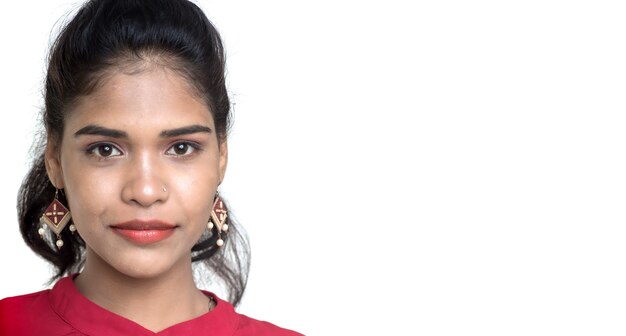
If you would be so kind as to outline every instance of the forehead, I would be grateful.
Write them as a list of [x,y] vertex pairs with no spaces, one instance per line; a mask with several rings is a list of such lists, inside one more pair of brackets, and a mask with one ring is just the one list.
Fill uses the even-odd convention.
[[79,128],[87,124],[95,124],[129,130],[138,127],[142,129],[153,127],[161,129],[174,128],[187,125],[191,123],[205,125],[213,128],[213,119],[208,107],[185,78],[175,72],[163,67],[155,67],[136,73],[126,73],[122,71],[113,71],[105,76],[96,90],[85,96],[79,97],[65,120],[66,127],[68,131]]

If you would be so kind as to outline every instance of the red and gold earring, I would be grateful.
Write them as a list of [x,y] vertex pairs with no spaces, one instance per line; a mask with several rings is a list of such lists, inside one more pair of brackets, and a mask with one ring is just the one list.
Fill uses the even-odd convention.
[[[40,236],[44,237],[46,230],[45,231],[46,224],[56,235],[57,239],[55,243],[59,250],[64,244],[60,234],[71,218],[71,213],[58,199],[58,189],[56,189],[54,199],[46,209],[40,219],[41,226],[38,231]],[[76,231],[75,226],[70,223],[69,229],[72,233]]]
[[222,232],[228,231],[228,225],[226,221],[228,215],[227,210],[223,202],[218,193],[216,194],[214,202],[211,213],[211,217],[207,225],[209,230],[211,230],[216,226],[218,236],[217,245],[220,247],[224,245],[224,241],[222,238]]

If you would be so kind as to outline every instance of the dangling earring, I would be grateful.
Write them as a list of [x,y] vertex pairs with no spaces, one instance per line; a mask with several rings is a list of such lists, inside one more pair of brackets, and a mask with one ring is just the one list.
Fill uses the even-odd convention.
[[211,217],[207,225],[209,230],[211,230],[215,227],[217,227],[217,235],[218,233],[217,245],[220,247],[224,245],[224,241],[222,238],[222,232],[228,231],[228,224],[226,224],[227,210],[222,200],[217,192],[216,193],[215,198],[211,213]]
[[[56,189],[54,199],[46,209],[40,219],[41,226],[37,232],[43,237],[45,233],[45,227],[44,222],[56,235],[57,239],[55,244],[59,250],[64,244],[60,234],[71,218],[71,213],[58,199],[58,189]],[[69,228],[72,233],[77,231],[72,223]]]

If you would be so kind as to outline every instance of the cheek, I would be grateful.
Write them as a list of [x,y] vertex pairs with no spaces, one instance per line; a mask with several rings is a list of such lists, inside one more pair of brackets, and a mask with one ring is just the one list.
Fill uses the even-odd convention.
[[101,217],[109,205],[118,199],[115,192],[117,187],[114,179],[101,173],[96,174],[92,171],[88,169],[68,169],[65,175],[66,195],[75,225],[80,229],[86,223],[97,223],[96,219]]
[[174,166],[167,176],[168,184],[175,187],[176,195],[170,195],[172,201],[188,211],[197,212],[206,215],[207,221],[209,216],[219,179],[219,163],[217,157],[218,153],[215,151],[207,158],[192,165],[178,166]]
[[208,179],[207,176],[197,176],[200,178],[194,179],[190,179],[178,180],[176,184],[177,195],[170,195],[170,205],[175,205],[186,213],[190,220],[194,222],[199,221],[203,222],[208,221],[210,214],[216,186],[216,184],[213,179]]

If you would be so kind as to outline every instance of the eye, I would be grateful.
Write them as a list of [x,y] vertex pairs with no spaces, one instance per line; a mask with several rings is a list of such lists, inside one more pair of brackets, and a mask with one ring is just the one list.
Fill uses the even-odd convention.
[[179,142],[171,146],[166,153],[166,154],[178,156],[186,156],[192,154],[197,148],[198,150],[198,146],[192,143],[186,142]]
[[105,143],[100,143],[102,144],[97,144],[90,147],[87,151],[92,154],[102,158],[106,158],[121,155],[121,151],[118,148],[111,144]]

